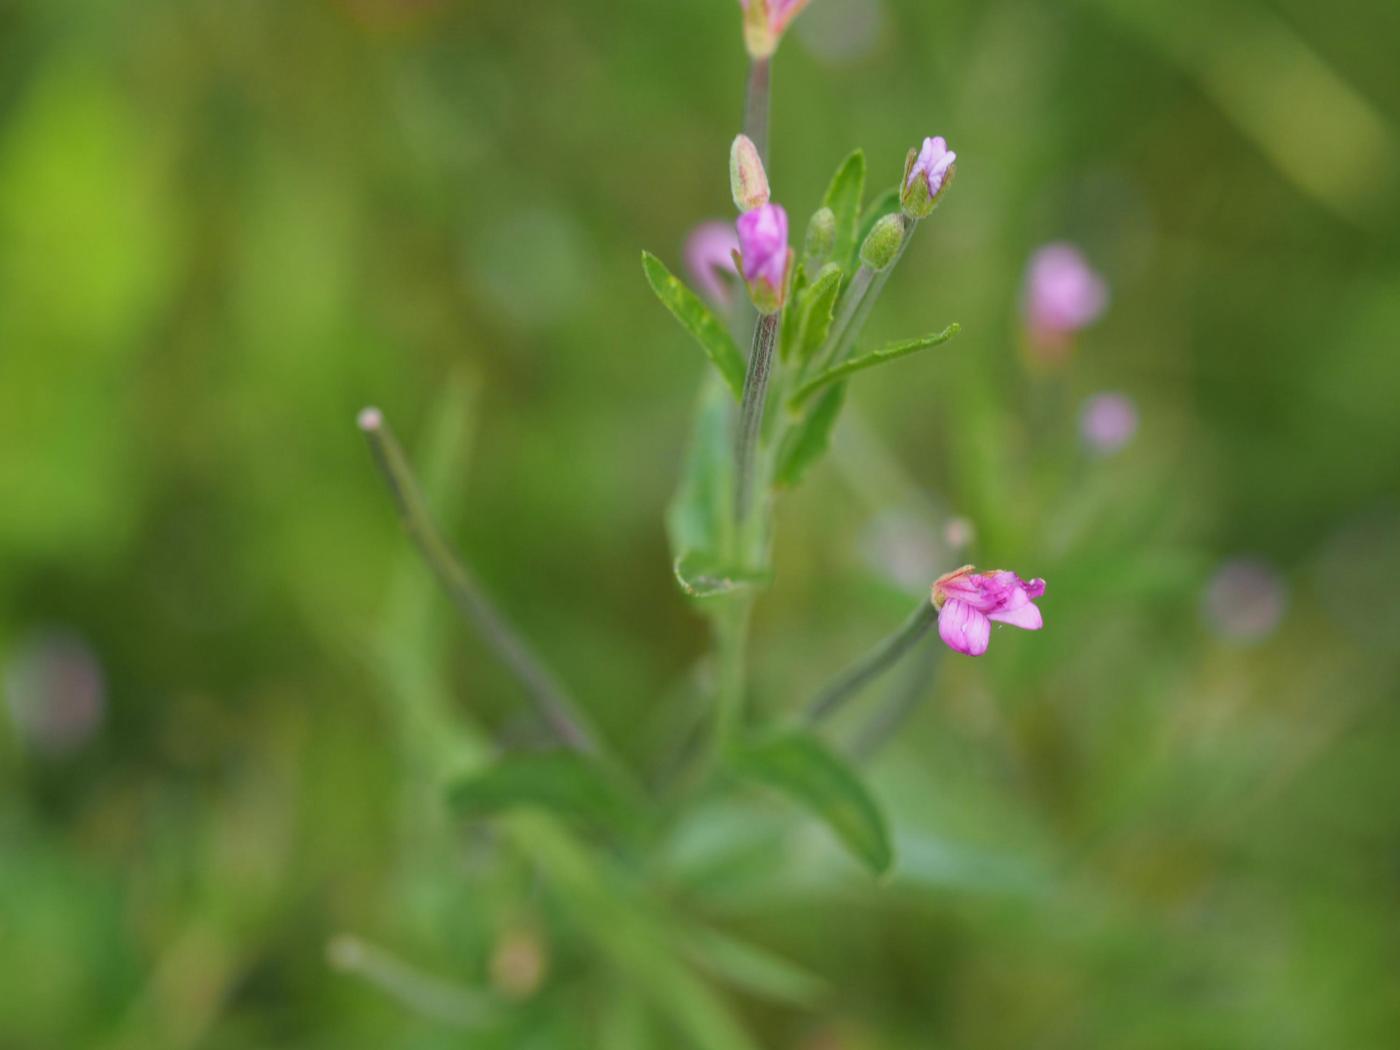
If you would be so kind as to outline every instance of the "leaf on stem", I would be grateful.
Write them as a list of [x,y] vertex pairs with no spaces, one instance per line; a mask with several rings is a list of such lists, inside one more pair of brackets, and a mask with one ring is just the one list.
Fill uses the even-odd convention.
[[835,216],[835,238],[831,258],[844,266],[850,264],[855,250],[865,181],[866,165],[863,149],[855,149],[839,166],[828,187],[821,205],[831,208]]
[[643,822],[640,804],[600,764],[577,752],[559,751],[507,756],[487,768],[460,779],[448,787],[448,802],[455,816],[468,819],[492,817],[522,807],[532,807],[615,831],[632,832]]
[[912,340],[891,344],[885,347],[847,360],[824,371],[803,385],[790,399],[789,408],[798,409],[815,393],[826,385],[844,379],[857,372],[945,343],[960,331],[960,326],[954,323],[938,333]]
[[827,450],[831,434],[844,402],[845,382],[833,385],[824,393],[810,413],[797,425],[787,432],[780,448],[775,480],[776,485],[790,487],[796,485],[810,468]]
[[744,356],[726,329],[699,297],[674,276],[656,256],[644,251],[642,255],[643,268],[649,284],[660,301],[695,339],[724,380],[736,400],[742,397],[746,365]]
[[731,759],[732,768],[742,777],[779,791],[823,821],[855,856],[878,875],[888,870],[894,857],[884,816],[857,775],[810,733],[794,732],[774,737],[741,748]]
[[677,558],[673,564],[673,572],[683,591],[691,597],[704,598],[713,597],[732,592],[740,587],[762,585],[769,581],[770,573],[764,570],[743,568],[724,564],[708,552],[693,551]]
[[800,304],[800,324],[796,340],[795,351],[797,360],[806,362],[823,345],[829,333],[842,283],[843,272],[839,266],[827,264],[809,286]]
[[681,942],[683,952],[700,968],[742,990],[771,1001],[797,1006],[809,1006],[828,989],[825,981],[789,960],[751,943],[709,927],[694,925],[684,931]]

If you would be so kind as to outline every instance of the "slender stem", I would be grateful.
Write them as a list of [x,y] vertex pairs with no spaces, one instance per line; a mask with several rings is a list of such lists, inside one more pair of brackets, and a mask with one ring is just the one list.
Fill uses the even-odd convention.
[[465,565],[454,556],[434,524],[421,491],[399,443],[379,409],[367,408],[359,415],[359,426],[366,436],[377,465],[391,493],[402,524],[419,549],[427,565],[460,613],[480,631],[485,640],[525,687],[544,719],[563,742],[578,751],[597,753],[597,742],[574,703],[551,670],[531,651],[525,641],[497,609]]
[[851,755],[858,762],[870,761],[885,746],[928,694],[930,684],[943,654],[944,647],[935,645],[924,648],[912,666],[906,679],[897,685],[862,728],[851,746]]
[[715,641],[718,666],[714,732],[711,748],[712,760],[725,752],[737,735],[743,719],[748,631],[752,601],[748,595],[735,595],[728,608],[721,611],[714,621]]
[[752,58],[748,80],[744,118],[744,133],[753,141],[764,165],[768,166],[768,136],[771,90],[771,57]]
[[894,258],[884,270],[878,272],[862,262],[841,300],[840,308],[824,344],[811,359],[821,371],[841,362],[863,329],[887,281],[907,249],[918,222],[900,213],[904,227],[904,234]]
[[930,600],[924,598],[899,629],[881,642],[864,657],[844,672],[830,685],[817,696],[807,710],[806,723],[814,725],[833,714],[864,687],[891,667],[922,638],[926,631],[937,621],[938,615]]
[[736,472],[735,507],[736,524],[740,535],[747,520],[753,496],[755,466],[759,431],[764,411],[773,355],[779,324],[779,313],[760,314],[755,325],[753,343],[749,358],[736,436],[735,455]]

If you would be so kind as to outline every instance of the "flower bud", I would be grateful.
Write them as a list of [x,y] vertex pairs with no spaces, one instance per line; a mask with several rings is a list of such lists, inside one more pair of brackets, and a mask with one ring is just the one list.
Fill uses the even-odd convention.
[[863,243],[860,250],[860,258],[863,263],[878,272],[886,269],[892,264],[898,253],[903,242],[905,231],[905,221],[902,215],[889,214],[882,217],[875,225]]
[[925,139],[917,154],[911,149],[907,158],[901,192],[901,205],[906,215],[916,219],[923,219],[935,208],[941,195],[951,183],[955,174],[956,153],[948,149],[945,139],[940,136]]
[[804,259],[809,271],[814,271],[828,258],[834,246],[836,230],[836,222],[834,213],[830,207],[823,207],[813,214],[807,227],[804,246]]
[[744,13],[744,31],[746,47],[752,58],[759,59],[767,58],[772,55],[788,26],[807,4],[809,0],[740,0]]
[[751,298],[759,311],[766,314],[773,313],[781,308],[785,299],[792,252],[788,246],[788,222],[785,210],[777,204],[766,204],[740,216],[736,224],[740,247],[736,255],[740,271],[748,286]]
[[736,207],[742,212],[747,212],[768,204],[770,197],[770,188],[763,163],[755,144],[746,135],[740,134],[735,139],[731,147],[730,166],[731,190]]

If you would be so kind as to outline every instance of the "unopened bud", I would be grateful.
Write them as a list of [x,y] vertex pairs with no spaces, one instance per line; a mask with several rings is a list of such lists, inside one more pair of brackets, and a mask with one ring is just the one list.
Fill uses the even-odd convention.
[[823,207],[812,215],[805,234],[804,257],[809,270],[817,269],[828,257],[834,246],[836,230],[836,222],[834,213],[830,207]]
[[746,213],[739,218],[736,225],[740,247],[736,255],[736,260],[755,306],[761,313],[770,314],[780,309],[785,301],[793,254],[787,243],[788,227],[786,212],[780,205],[770,204]]
[[730,166],[731,189],[735,205],[742,212],[748,212],[767,204],[770,199],[770,189],[763,163],[755,144],[746,135],[740,134],[735,139],[731,147]]
[[905,225],[903,217],[893,213],[884,216],[877,222],[863,243],[860,250],[860,260],[876,272],[886,270],[893,262],[899,251],[904,239]]
[[906,215],[916,219],[922,219],[932,212],[942,194],[951,183],[956,172],[956,153],[949,149],[943,136],[924,139],[921,149],[917,153],[911,149],[907,158],[901,190],[901,205]]

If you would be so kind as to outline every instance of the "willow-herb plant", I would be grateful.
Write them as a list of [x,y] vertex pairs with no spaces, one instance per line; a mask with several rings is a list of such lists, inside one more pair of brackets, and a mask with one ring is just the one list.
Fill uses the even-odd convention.
[[[844,158],[806,226],[800,255],[791,247],[788,212],[774,200],[766,168],[772,62],[784,33],[808,0],[741,0],[750,67],[743,131],[733,142],[728,167],[737,217],[732,261],[752,308],[730,299],[728,317],[720,318],[654,255],[643,252],[643,271],[654,293],[703,350],[711,366],[702,384],[681,482],[667,516],[675,579],[711,627],[714,642],[708,722],[699,745],[690,750],[691,776],[671,779],[668,797],[655,776],[625,768],[589,723],[585,710],[502,614],[435,529],[403,453],[378,409],[366,409],[359,418],[404,524],[454,604],[516,676],[559,747],[546,754],[510,755],[452,785],[450,798],[459,813],[483,818],[528,805],[550,814],[530,826],[536,856],[560,849],[560,829],[579,816],[614,821],[619,835],[644,827],[654,833],[688,803],[747,781],[767,785],[824,821],[852,853],[879,874],[894,860],[884,817],[852,764],[816,734],[821,725],[927,638],[935,623],[946,646],[973,657],[986,651],[993,621],[1038,630],[1044,581],[960,567],[935,580],[904,623],[808,701],[789,726],[754,730],[745,718],[749,623],[753,605],[773,575],[773,503],[823,456],[843,406],[848,381],[859,372],[949,342],[959,326],[863,352],[856,348],[867,321],[917,231],[941,204],[955,178],[957,157],[942,137],[930,137],[908,153],[900,177],[865,205],[866,161],[860,149]],[[869,757],[898,727],[910,705],[897,697],[895,706],[875,711],[846,751],[857,757]],[[706,1014],[735,1046],[750,1045],[729,1026]],[[737,330],[750,337],[746,356],[734,337]],[[706,266],[717,263],[712,243],[705,251]]]

